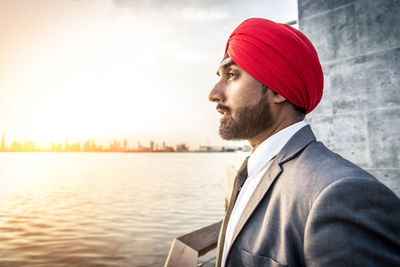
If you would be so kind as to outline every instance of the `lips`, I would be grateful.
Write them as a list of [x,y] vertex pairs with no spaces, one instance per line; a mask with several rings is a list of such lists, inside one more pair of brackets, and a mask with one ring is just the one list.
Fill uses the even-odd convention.
[[229,113],[229,111],[221,109],[217,109],[217,110],[220,114],[225,115],[228,113]]
[[231,109],[227,106],[220,104],[218,104],[216,108],[219,113],[223,115],[231,114],[230,113]]
[[217,111],[221,114],[220,121],[222,123],[230,118],[231,111],[229,107],[228,106],[218,105],[216,109],[217,109]]

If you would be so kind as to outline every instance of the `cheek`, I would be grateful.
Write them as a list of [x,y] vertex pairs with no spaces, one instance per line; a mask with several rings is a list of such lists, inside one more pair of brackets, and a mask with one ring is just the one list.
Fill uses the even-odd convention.
[[246,107],[251,106],[257,104],[260,99],[262,96],[260,90],[254,90],[258,88],[247,87],[246,88],[242,88],[242,89],[237,91],[234,98],[235,100],[235,106],[238,107]]

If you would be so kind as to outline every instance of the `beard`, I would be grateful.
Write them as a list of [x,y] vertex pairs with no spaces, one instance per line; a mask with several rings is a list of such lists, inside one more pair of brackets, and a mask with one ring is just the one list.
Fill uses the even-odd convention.
[[[236,109],[235,113],[237,118],[235,120],[232,116],[224,117],[221,121],[219,131],[220,136],[225,140],[238,140],[249,139],[253,138],[272,126],[272,116],[270,110],[270,105],[268,101],[268,96],[265,94],[256,105],[252,106],[243,107]],[[219,108],[227,111],[231,111],[230,107],[218,104],[217,108]]]

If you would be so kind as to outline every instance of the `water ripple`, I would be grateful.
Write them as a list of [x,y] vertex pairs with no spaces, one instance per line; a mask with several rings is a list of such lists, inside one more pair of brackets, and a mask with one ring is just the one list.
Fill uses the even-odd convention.
[[63,153],[36,153],[22,154],[0,153],[0,160],[0,254],[0,266],[61,266],[163,266],[173,239],[178,236],[215,222],[221,219],[224,211],[224,168],[233,161],[233,154],[163,154]]

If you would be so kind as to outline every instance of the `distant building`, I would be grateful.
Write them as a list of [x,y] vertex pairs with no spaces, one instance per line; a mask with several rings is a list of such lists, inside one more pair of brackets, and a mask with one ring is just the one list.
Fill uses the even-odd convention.
[[92,152],[99,151],[101,151],[101,149],[99,150],[96,144],[95,143],[94,138],[92,138],[91,143],[91,150]]
[[165,150],[163,151],[166,152],[175,152],[174,148],[170,146],[166,146]]
[[86,152],[95,152],[100,150],[98,149],[96,144],[95,143],[93,137],[91,140],[87,140],[84,144],[83,147],[83,151]]
[[56,151],[58,152],[62,152],[63,151],[62,144],[63,143],[59,143],[56,147]]
[[150,151],[153,152],[154,150],[154,141],[150,141]]
[[179,152],[188,152],[189,150],[187,146],[185,145],[187,144],[178,144],[176,147],[176,151]]
[[72,152],[79,152],[81,151],[81,147],[80,142],[76,142],[78,143],[72,143],[70,147],[69,146],[69,151]]
[[92,151],[92,148],[90,140],[89,140],[85,142],[83,146],[83,151],[88,152]]
[[17,141],[15,141],[11,144],[10,151],[15,152],[22,152],[23,150],[23,145]]
[[220,146],[215,146],[201,145],[199,148],[199,152],[218,152],[222,150],[222,147]]
[[65,138],[64,151],[69,151],[69,147],[68,138]]
[[239,148],[235,147],[228,147],[222,146],[221,151],[222,152],[233,152],[239,150]]
[[33,141],[27,141],[29,140],[25,141],[23,148],[23,151],[26,152],[34,152],[35,150],[35,146]]
[[0,147],[0,151],[5,152],[3,151],[7,151],[7,148],[5,144],[5,132],[3,131],[1,143]]
[[[240,150],[242,150],[246,147],[233,147],[221,146],[217,146],[201,145],[199,148],[198,152],[232,152]],[[247,150],[243,150],[245,151],[247,151]]]
[[114,152],[118,152],[122,151],[121,144],[118,140],[118,143],[116,139],[114,139],[114,142],[110,144],[110,146],[109,151]]

